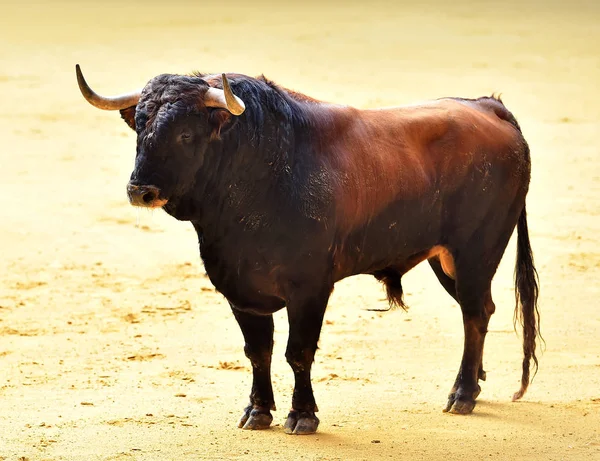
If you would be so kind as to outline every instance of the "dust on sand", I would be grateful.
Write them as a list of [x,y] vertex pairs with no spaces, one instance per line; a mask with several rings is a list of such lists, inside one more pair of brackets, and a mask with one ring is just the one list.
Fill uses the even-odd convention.
[[[460,2],[368,3],[234,3],[123,2],[89,4],[50,2],[27,6],[3,5],[0,81],[0,182],[2,191],[0,281],[0,459],[385,459],[600,459],[600,243],[600,167],[598,131],[600,120],[600,3],[580,2],[504,2],[499,6]],[[328,310],[313,375],[322,424],[317,435],[303,438],[286,436],[281,428],[291,399],[292,377],[283,357],[286,334],[285,313],[278,313],[273,380],[279,409],[272,430],[258,433],[237,430],[236,422],[247,400],[251,379],[240,332],[225,303],[203,275],[192,228],[159,212],[137,212],[129,206],[123,191],[133,164],[135,137],[116,114],[94,110],[78,95],[73,66],[79,61],[93,87],[106,94],[132,90],[162,72],[234,71],[267,77],[318,98],[365,107],[393,105],[449,95],[475,97],[502,91],[506,105],[517,115],[533,154],[533,177],[528,203],[531,236],[542,284],[542,330],[548,345],[537,376],[522,402],[510,402],[520,376],[521,345],[512,328],[514,240],[510,245],[493,285],[497,311],[492,319],[484,358],[488,377],[473,416],[461,417],[441,413],[460,360],[462,341],[461,312],[424,265],[405,276],[409,312],[368,313],[365,309],[386,306],[380,286],[368,276],[339,283]]]

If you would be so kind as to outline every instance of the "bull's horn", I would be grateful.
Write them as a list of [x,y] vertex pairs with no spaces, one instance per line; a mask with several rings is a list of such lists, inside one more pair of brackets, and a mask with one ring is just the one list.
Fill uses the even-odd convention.
[[92,105],[100,109],[107,110],[120,110],[137,105],[140,98],[141,91],[134,92],[113,97],[104,97],[97,94],[90,88],[84,78],[79,65],[77,63],[76,68],[76,72],[78,84],[81,92],[85,99]]
[[206,107],[214,107],[227,109],[232,114],[237,116],[242,114],[245,110],[245,105],[243,101],[233,93],[225,74],[222,74],[223,90],[216,88],[209,88],[205,95],[204,102]]

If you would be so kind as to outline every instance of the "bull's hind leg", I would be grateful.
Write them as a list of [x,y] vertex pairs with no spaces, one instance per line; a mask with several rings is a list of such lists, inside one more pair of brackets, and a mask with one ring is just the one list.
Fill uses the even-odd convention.
[[481,222],[481,227],[465,241],[458,236],[453,236],[450,243],[454,271],[450,274],[456,281],[456,298],[461,306],[464,328],[464,351],[459,371],[449,396],[445,411],[460,414],[471,413],[475,405],[475,401],[481,390],[477,380],[483,374],[481,366],[485,339],[490,318],[496,309],[491,294],[491,282],[505,250],[522,208],[522,203],[515,202],[508,210],[502,202],[491,207],[487,215]]
[[[456,282],[454,278],[449,275],[445,272],[439,257],[435,256],[435,257],[429,259],[428,261],[440,283],[452,298],[458,303],[458,298],[456,290]],[[478,379],[484,381],[486,380],[486,373],[483,368],[483,359],[479,366],[478,375]],[[493,313],[493,307],[491,313]]]
[[256,315],[239,310],[232,304],[232,311],[242,331],[245,341],[244,352],[250,360],[253,370],[253,381],[249,404],[245,409],[238,425],[239,428],[255,430],[268,428],[273,420],[270,410],[275,410],[275,406],[270,373],[274,326],[272,315]]
[[471,413],[476,403],[475,401],[481,390],[477,380],[486,378],[482,366],[482,361],[485,338],[489,320],[495,309],[490,290],[491,278],[488,282],[473,282],[468,280],[462,284],[457,282],[457,293],[460,303],[463,317],[464,331],[464,351],[459,371],[449,395],[447,404],[443,411],[459,414],[466,414]]

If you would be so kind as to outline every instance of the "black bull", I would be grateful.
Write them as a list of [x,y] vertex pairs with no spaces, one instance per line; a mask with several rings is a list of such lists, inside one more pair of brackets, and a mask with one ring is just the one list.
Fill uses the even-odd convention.
[[152,79],[142,91],[111,98],[99,96],[90,89],[77,66],[78,85],[87,100],[98,108],[121,111],[122,117],[137,134],[137,155],[127,192],[132,205],[163,208],[169,215],[192,223],[198,234],[201,257],[211,282],[228,300],[245,339],[245,352],[254,370],[249,404],[238,425],[246,429],[266,429],[272,422],[271,410],[275,409],[270,373],[273,338],[273,312],[286,307],[290,331],[285,356],[296,377],[291,409],[284,427],[288,433],[313,434],[319,423],[310,374],[326,307],[335,282],[354,274],[371,274],[384,283],[390,303],[403,306],[401,276],[426,259],[444,288],[462,306],[465,342],[460,368],[444,411],[463,414],[472,412],[485,374],[481,362],[489,318],[495,310],[490,284],[515,226],[518,231],[515,277],[516,315],[524,329],[521,389],[513,397],[518,400],[528,388],[531,358],[538,367],[535,352],[539,326],[537,306],[538,284],[528,234],[525,204],[530,178],[530,153],[517,121],[498,98],[461,99],[447,98],[420,105],[381,110],[363,110],[325,103],[280,87],[265,79],[237,75],[161,75]]

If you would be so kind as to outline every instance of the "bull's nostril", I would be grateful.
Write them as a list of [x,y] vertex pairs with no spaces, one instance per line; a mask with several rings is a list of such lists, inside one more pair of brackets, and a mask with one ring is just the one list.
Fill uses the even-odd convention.
[[144,203],[149,204],[154,201],[157,197],[156,198],[156,193],[152,191],[143,194],[142,199]]

